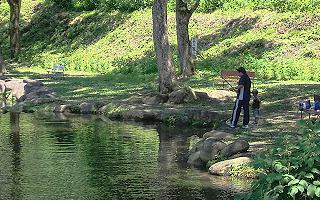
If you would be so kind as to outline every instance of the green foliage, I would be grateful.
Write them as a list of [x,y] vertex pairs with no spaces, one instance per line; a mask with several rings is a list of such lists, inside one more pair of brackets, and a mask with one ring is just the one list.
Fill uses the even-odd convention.
[[287,11],[296,12],[315,12],[319,10],[320,4],[320,0],[287,0],[201,0],[200,6],[198,10],[202,12],[210,12],[214,11],[218,9],[239,9],[243,8],[258,9],[267,9],[272,11],[283,12],[289,12]]
[[97,9],[105,10],[109,11],[116,10],[126,12],[130,12],[141,9],[149,7],[151,7],[153,1],[151,0],[51,0],[54,4],[61,8],[69,9],[70,10],[75,9],[79,11],[91,11]]
[[52,2],[56,5],[61,8],[70,8],[72,5],[72,0],[52,0]]
[[233,166],[229,169],[228,170],[228,174],[229,172],[230,176],[234,177],[251,178],[255,178],[262,173],[263,173],[263,170],[259,168],[257,169],[251,166],[246,164],[241,164],[243,165],[237,165]]
[[224,3],[223,0],[200,0],[200,2],[199,6],[197,10],[199,12],[209,13],[213,12],[218,9],[223,8]]
[[170,127],[175,127],[177,122],[177,116],[173,115],[172,115],[165,117],[164,122]]
[[260,176],[258,181],[253,185],[253,191],[245,196],[240,196],[236,199],[258,199],[262,197],[265,199],[315,199],[320,198],[320,150],[318,145],[320,144],[320,122],[311,122],[301,121],[300,124],[302,127],[299,133],[296,137],[294,141],[290,140],[284,140],[269,152],[256,162],[256,167],[262,167],[266,172],[266,174]]
[[151,7],[151,6],[153,2],[152,0],[112,0],[100,0],[99,5],[101,7],[104,9],[109,10],[116,10],[130,12],[141,9],[149,7]]

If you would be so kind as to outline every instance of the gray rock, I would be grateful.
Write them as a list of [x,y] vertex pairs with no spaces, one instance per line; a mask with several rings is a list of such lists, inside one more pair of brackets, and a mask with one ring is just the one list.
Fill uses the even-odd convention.
[[195,167],[202,167],[206,164],[200,159],[200,151],[196,152],[190,155],[188,160],[187,163]]
[[[40,98],[45,95],[52,94],[53,92],[47,90],[42,82],[36,80],[32,80],[26,79],[25,80],[19,79],[10,79],[5,82],[5,90],[11,90],[11,94],[16,98],[18,102],[22,102],[26,99],[30,100]],[[48,98],[50,97],[45,97]]]
[[147,97],[143,99],[143,103],[146,104],[150,104],[151,105],[156,104],[160,104],[161,103],[161,99],[159,98],[157,97],[159,96],[154,96],[150,97]]
[[[190,155],[196,152],[201,150],[203,148],[204,140],[199,138],[199,141],[197,138],[193,137],[192,139],[191,137],[189,141],[192,146],[191,147],[189,151],[189,153]],[[196,144],[193,144],[194,143]]]
[[84,102],[80,104],[80,113],[83,114],[91,114],[96,113],[97,110],[96,109],[94,105],[94,104],[89,103],[85,102]]
[[70,112],[70,107],[72,106],[68,105],[58,105],[54,107],[54,111],[52,112],[59,113]]
[[197,97],[191,88],[192,87],[187,87],[185,88],[179,89],[174,91],[169,94],[169,102],[176,104],[180,104],[197,100]]
[[238,153],[242,153],[247,151],[248,150],[250,145],[249,144],[247,141],[243,140],[236,140],[236,141],[228,145],[221,151],[221,155],[226,158],[234,155]]
[[233,166],[241,165],[250,163],[252,161],[251,158],[245,157],[239,157],[234,159],[222,161],[214,164],[209,168],[209,173],[213,175],[226,176],[230,175],[229,174],[229,169]]
[[25,100],[21,98],[26,94],[25,87],[27,84],[28,83],[24,83],[23,80],[15,79],[17,80],[10,80],[6,82],[5,83],[5,87],[10,90],[11,90],[12,95],[16,97],[18,101],[20,101]]
[[192,88],[188,86],[189,87],[185,87],[184,89],[186,92],[186,96],[184,100],[184,102],[188,103],[191,102],[192,102],[198,99],[195,93],[192,89]]
[[158,121],[160,120],[159,115],[160,117],[160,111],[158,110],[149,110],[145,109],[143,110],[129,109],[123,113],[123,118],[126,119],[132,119],[136,121]]
[[218,141],[214,138],[207,138],[204,142],[202,149],[200,151],[200,159],[205,162],[207,162],[216,158],[216,157],[222,149],[223,149],[227,146],[225,143]]
[[194,92],[197,98],[197,99],[202,100],[209,100],[210,99],[209,95],[205,92],[202,92],[196,91]]
[[211,130],[213,131],[208,132],[203,135],[203,138],[206,139],[210,137],[216,139],[214,140],[220,141],[234,137],[232,136],[234,135],[226,132],[214,130]]

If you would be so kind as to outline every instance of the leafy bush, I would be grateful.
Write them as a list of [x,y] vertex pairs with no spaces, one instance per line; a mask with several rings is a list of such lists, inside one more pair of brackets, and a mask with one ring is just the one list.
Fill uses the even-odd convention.
[[288,199],[309,199],[320,198],[320,150],[319,146],[320,142],[320,123],[301,121],[300,124],[302,126],[299,136],[297,135],[294,141],[288,139],[279,144],[277,148],[273,148],[273,150],[265,155],[259,160],[256,163],[256,167],[262,167],[267,173],[260,176],[258,181],[253,186],[253,191],[247,195],[238,197],[235,199],[277,199],[281,200]]
[[201,0],[200,5],[198,11],[203,12],[210,12],[215,11],[215,10],[220,8],[227,9],[238,9],[246,7],[246,8],[257,9],[268,9],[274,11],[282,12],[291,11],[297,11],[301,12],[308,11],[314,12],[313,11],[319,10],[320,2],[320,0],[290,0],[292,1],[284,0]]
[[263,170],[259,169],[255,169],[255,168],[247,164],[240,164],[242,165],[238,165],[232,166],[229,170],[228,168],[228,173],[233,177],[251,178],[256,178],[259,174],[263,173]]

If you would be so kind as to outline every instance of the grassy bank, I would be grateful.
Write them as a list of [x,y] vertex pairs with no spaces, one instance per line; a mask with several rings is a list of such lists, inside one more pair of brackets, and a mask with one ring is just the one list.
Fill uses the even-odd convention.
[[[153,47],[151,9],[146,9],[128,13],[117,11],[65,11],[59,7],[49,6],[38,6],[33,9],[34,13],[24,10],[22,26],[22,42],[23,50],[18,61],[19,65],[33,67],[48,68],[56,64],[64,64],[68,70],[73,70],[91,72],[103,74],[136,74],[153,75],[157,72]],[[195,62],[198,74],[213,77],[217,75],[221,69],[233,69],[239,66],[244,66],[257,72],[260,78],[276,80],[311,80],[318,81],[320,77],[316,72],[320,62],[319,36],[320,30],[319,14],[295,12],[279,12],[267,10],[237,9],[230,9],[224,8],[208,14],[196,13],[192,18],[190,24],[190,36],[198,38],[200,52],[203,58],[197,57]],[[174,13],[170,12],[168,17],[169,23],[169,33],[173,51],[173,58],[177,67],[177,56]],[[7,13],[4,9],[1,13],[1,19],[0,37],[4,47],[5,55],[8,59],[8,40],[5,36],[7,25]],[[36,6],[30,3],[26,7]]]

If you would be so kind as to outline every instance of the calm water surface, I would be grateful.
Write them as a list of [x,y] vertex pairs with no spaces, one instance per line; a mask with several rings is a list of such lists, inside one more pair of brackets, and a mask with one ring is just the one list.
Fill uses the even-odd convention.
[[232,199],[232,194],[240,191],[247,183],[210,176],[206,172],[189,168],[185,163],[184,157],[189,145],[187,137],[196,133],[191,131],[166,128],[159,126],[142,126],[120,122],[115,122],[91,116],[84,117],[76,116],[71,117],[23,114],[6,114],[0,116],[0,199],[10,200],[37,199],[55,200],[60,199],[155,199],[163,200],[168,199],[188,200],[193,199]]

